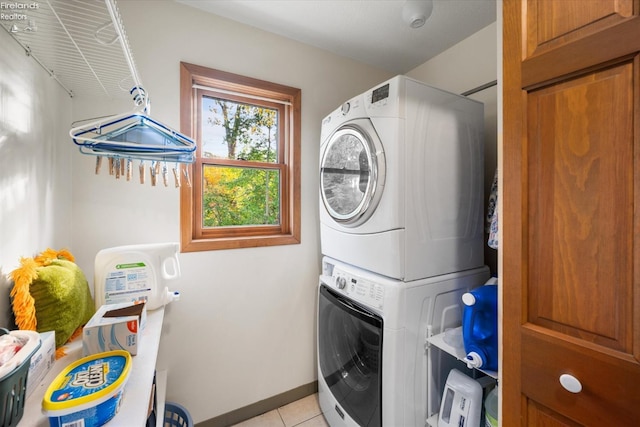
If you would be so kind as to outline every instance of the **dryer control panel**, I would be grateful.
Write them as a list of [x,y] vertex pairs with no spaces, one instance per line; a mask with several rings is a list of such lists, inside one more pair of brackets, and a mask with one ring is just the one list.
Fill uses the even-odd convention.
[[378,309],[383,309],[384,301],[384,288],[382,285],[344,271],[338,267],[333,269],[332,277],[336,288],[352,299],[361,303],[366,306]]

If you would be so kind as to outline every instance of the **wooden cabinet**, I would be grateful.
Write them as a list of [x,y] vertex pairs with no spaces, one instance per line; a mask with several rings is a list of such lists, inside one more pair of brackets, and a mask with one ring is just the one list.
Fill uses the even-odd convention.
[[[640,421],[640,190],[640,1],[634,0],[505,0],[503,4],[503,113],[503,179],[502,260],[503,308],[502,421],[504,426],[638,425]],[[570,375],[578,380],[582,389],[576,393],[566,390],[559,381],[561,375]]]

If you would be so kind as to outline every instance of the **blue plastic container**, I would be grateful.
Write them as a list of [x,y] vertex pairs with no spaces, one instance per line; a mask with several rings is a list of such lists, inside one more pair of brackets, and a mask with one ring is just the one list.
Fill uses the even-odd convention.
[[120,405],[124,390],[131,368],[132,361],[129,353],[123,350],[117,350],[96,354],[77,360],[65,368],[50,384],[45,394],[42,404],[43,411],[49,418],[49,427],[81,426],[86,427],[99,427],[106,423],[114,417]]
[[189,413],[184,406],[177,403],[171,402],[165,402],[165,408],[164,427],[194,427],[193,421]]
[[471,368],[477,368],[494,371],[498,371],[498,341],[497,284],[495,279],[491,279],[487,284],[464,294],[462,298],[464,305],[462,331],[464,347],[467,354],[466,363]]

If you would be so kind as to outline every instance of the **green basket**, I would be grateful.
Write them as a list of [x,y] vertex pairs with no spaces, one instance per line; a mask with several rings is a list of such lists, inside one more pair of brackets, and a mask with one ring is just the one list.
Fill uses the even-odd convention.
[[[22,363],[18,366],[9,374],[0,380],[0,427],[12,427],[16,426],[23,416],[26,397],[26,388],[31,358],[39,348],[41,344],[39,342],[32,352],[24,359]],[[0,328],[0,336],[4,335],[9,333],[8,329]]]
[[165,406],[164,427],[193,427],[193,422],[191,417],[188,411],[182,405],[175,403],[169,402],[165,402]]

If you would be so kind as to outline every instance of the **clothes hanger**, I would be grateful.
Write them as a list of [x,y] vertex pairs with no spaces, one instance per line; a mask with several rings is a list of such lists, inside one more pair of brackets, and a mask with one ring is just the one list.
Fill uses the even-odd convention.
[[159,153],[194,152],[197,144],[190,138],[182,134],[138,111],[134,112],[111,116],[75,127],[70,130],[70,135],[74,143],[79,146],[120,153]]

